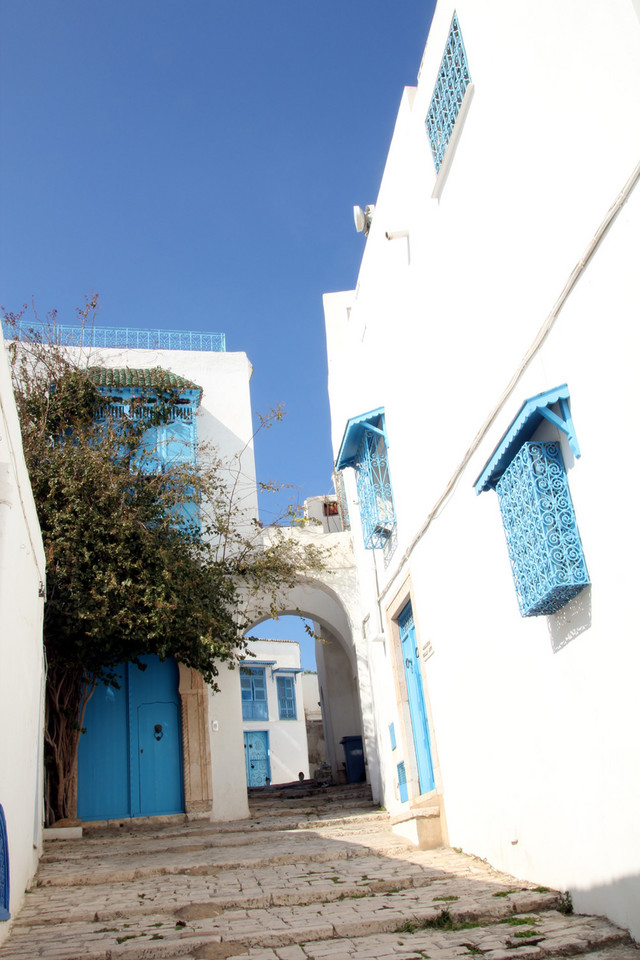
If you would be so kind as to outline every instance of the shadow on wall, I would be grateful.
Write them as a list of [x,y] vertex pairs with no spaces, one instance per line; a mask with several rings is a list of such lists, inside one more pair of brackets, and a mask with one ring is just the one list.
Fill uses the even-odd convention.
[[582,591],[555,614],[548,617],[548,625],[552,649],[556,654],[580,635],[590,629],[592,624],[591,585],[585,587]]
[[640,944],[640,875],[635,874],[613,879],[609,883],[581,888],[571,886],[570,891],[576,912],[585,913],[604,914],[624,929],[629,929],[632,937]]

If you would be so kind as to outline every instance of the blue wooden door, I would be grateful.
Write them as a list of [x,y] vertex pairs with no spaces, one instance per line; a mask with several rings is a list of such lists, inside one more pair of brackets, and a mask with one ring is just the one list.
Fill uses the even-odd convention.
[[408,604],[401,613],[398,621],[399,625],[413,739],[421,795],[435,788],[429,729],[420,666],[419,654],[417,648],[415,627],[411,604]]
[[84,723],[86,730],[80,741],[78,777],[78,816],[84,820],[106,819],[176,813],[184,810],[182,776],[182,744],[177,664],[171,658],[163,662],[154,656],[140,658],[147,668],[142,672],[135,664],[123,664],[118,669],[118,687],[99,685],[88,705]]
[[269,735],[267,731],[244,732],[245,760],[248,787],[265,786],[267,779],[271,779],[269,755]]

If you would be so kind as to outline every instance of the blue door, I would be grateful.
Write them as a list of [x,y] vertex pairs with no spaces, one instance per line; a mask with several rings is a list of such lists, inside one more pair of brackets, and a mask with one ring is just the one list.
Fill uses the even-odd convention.
[[98,685],[88,705],[84,722],[85,731],[80,740],[78,774],[78,817],[84,820],[111,819],[183,812],[182,745],[177,665],[173,659],[161,661],[155,655],[141,658],[147,669],[141,672],[135,664],[122,664],[117,669],[117,686]]
[[415,625],[410,603],[403,610],[398,620],[399,625],[413,739],[421,794],[427,793],[435,787],[427,713],[421,675],[419,655],[417,647]]
[[269,735],[267,731],[253,731],[244,733],[245,761],[248,787],[264,786],[271,777],[269,754]]

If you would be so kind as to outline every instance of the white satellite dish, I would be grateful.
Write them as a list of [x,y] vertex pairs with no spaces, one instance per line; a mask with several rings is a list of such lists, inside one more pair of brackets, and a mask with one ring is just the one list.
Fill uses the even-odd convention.
[[366,221],[365,214],[361,207],[356,204],[353,208],[354,221],[357,232],[361,232],[365,229]]

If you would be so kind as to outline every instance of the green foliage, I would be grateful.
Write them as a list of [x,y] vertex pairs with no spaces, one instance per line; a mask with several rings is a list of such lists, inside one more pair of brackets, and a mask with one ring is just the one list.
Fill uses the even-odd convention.
[[[167,424],[177,396],[170,391],[140,391],[134,416],[116,418],[87,371],[92,358],[57,341],[55,321],[44,337],[34,329],[25,336],[22,315],[7,314],[5,324],[22,328],[21,339],[10,344],[15,395],[21,424],[24,449],[45,546],[47,569],[44,639],[48,665],[46,734],[50,780],[48,821],[75,815],[73,786],[78,742],[86,705],[97,683],[112,679],[115,665],[150,654],[171,657],[198,671],[214,686],[221,664],[234,665],[244,654],[243,634],[258,618],[277,615],[281,593],[302,575],[323,568],[322,553],[311,545],[302,545],[285,530],[262,531],[257,519],[243,509],[242,451],[231,463],[223,463],[212,449],[199,448],[197,463],[170,465],[161,471],[145,465],[144,431]],[[90,323],[98,302],[94,297],[79,314],[81,322]],[[200,524],[184,522],[192,505],[198,505]]]

